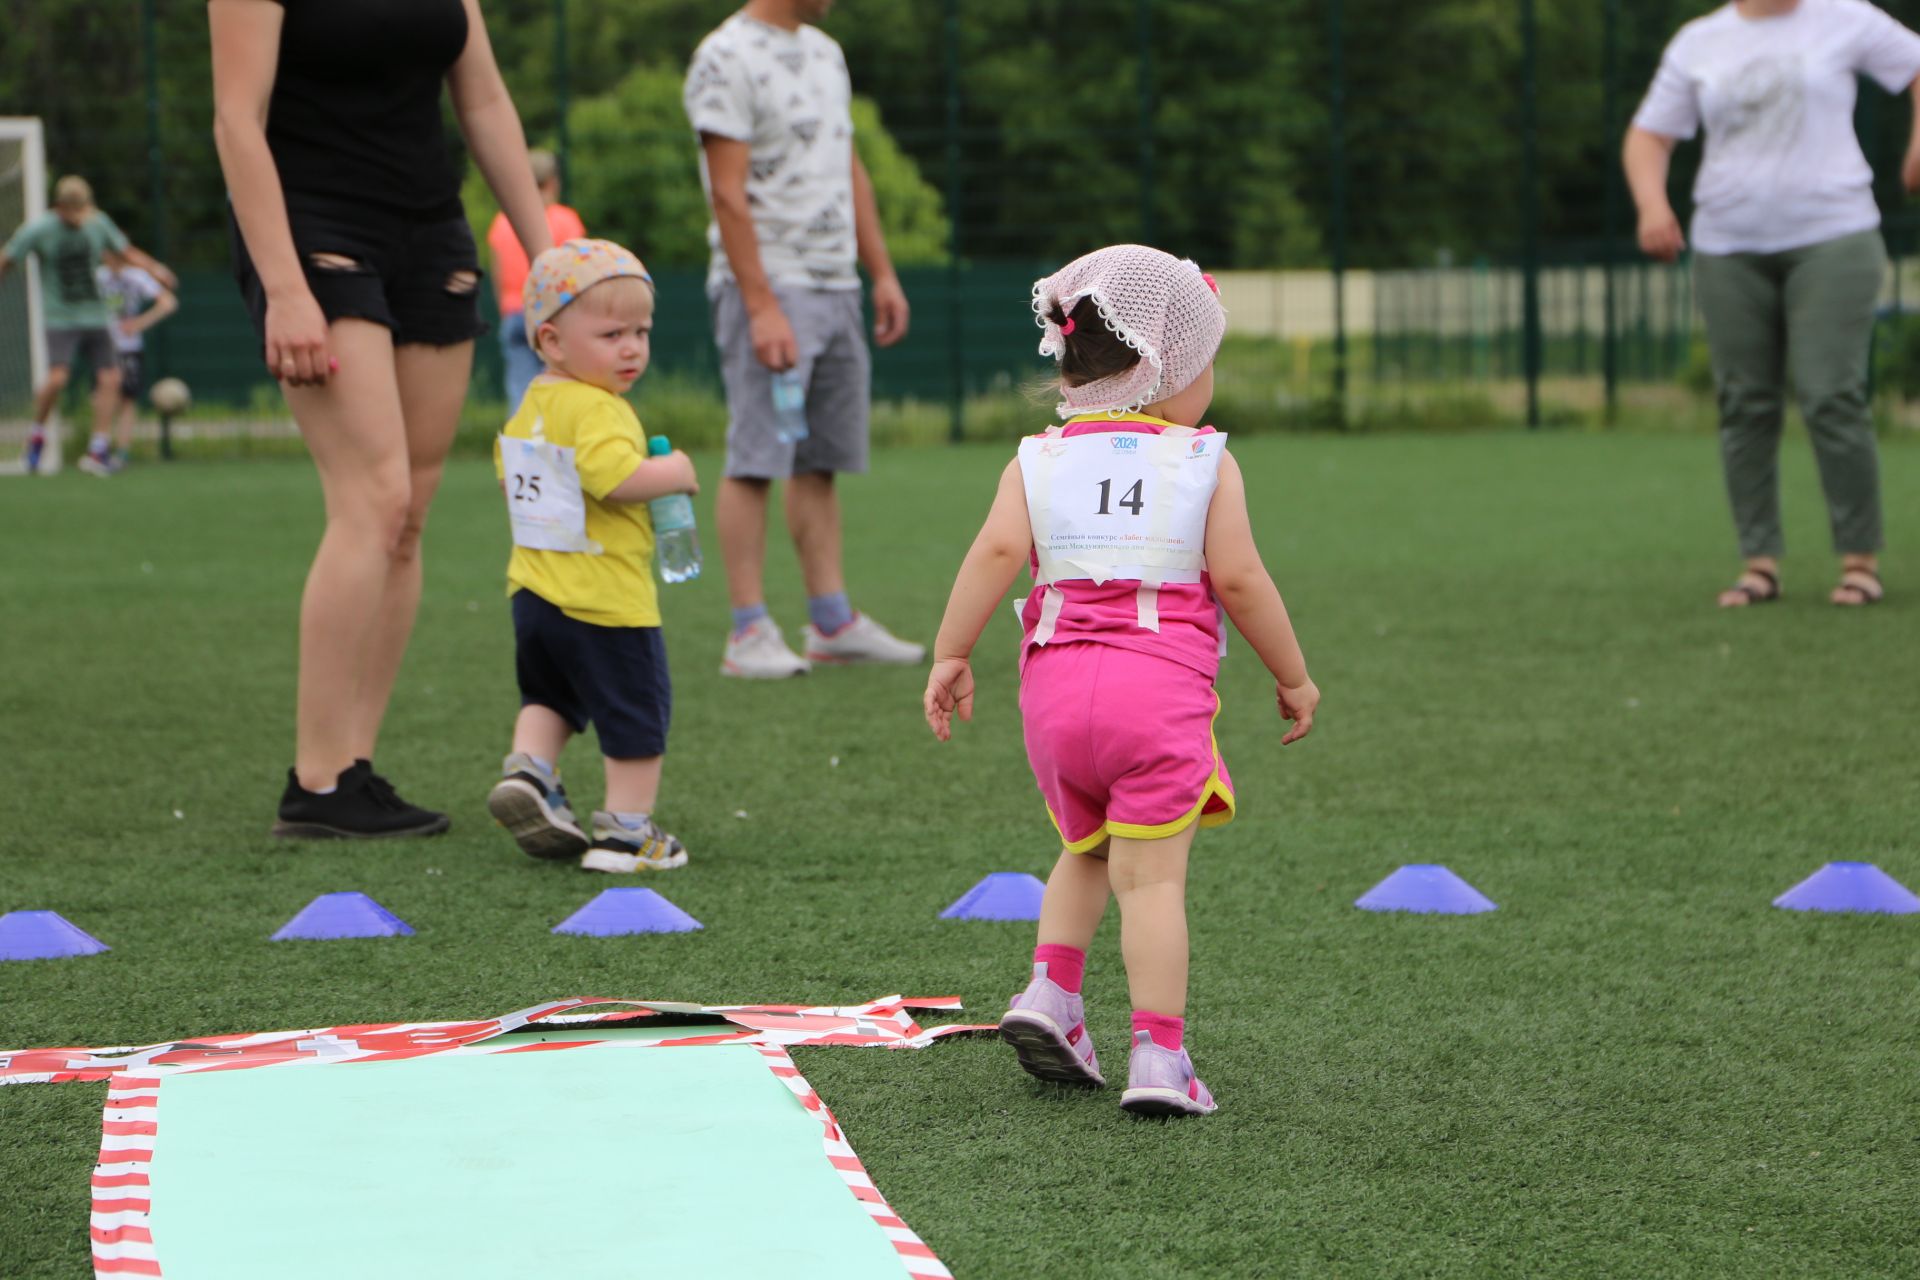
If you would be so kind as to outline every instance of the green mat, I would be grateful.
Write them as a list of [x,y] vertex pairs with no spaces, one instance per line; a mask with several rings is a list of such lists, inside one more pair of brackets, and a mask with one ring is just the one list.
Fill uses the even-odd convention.
[[442,1057],[400,1062],[182,1074],[163,1083],[151,1175],[153,1244],[166,1274],[211,1279],[272,1273],[286,1280],[347,1274],[606,1277],[776,1274],[788,1277],[898,1277],[906,1273],[900,1255],[824,1154],[822,1121],[806,1109],[752,1046],[631,1051],[592,1049]]

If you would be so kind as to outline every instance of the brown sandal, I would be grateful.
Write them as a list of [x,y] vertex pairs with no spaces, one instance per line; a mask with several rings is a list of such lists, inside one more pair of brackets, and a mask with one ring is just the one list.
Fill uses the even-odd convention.
[[1843,571],[1835,592],[1852,592],[1854,599],[1832,599],[1832,603],[1838,607],[1853,608],[1874,605],[1882,602],[1885,597],[1885,590],[1876,570],[1864,568],[1850,568]]
[[[1729,603],[1723,598],[1719,603],[1720,608],[1741,608],[1753,605],[1777,602],[1782,596],[1779,578],[1773,571],[1759,567],[1749,567],[1743,571],[1736,583],[1726,592],[1722,593],[1723,597],[1737,593],[1745,598],[1743,603]],[[1763,585],[1756,586],[1747,579],[1759,579]]]

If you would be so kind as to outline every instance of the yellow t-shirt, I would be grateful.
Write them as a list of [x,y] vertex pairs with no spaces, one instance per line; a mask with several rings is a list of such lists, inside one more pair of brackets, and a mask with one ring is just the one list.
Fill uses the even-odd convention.
[[[617,627],[657,627],[662,624],[652,566],[655,541],[647,504],[604,500],[646,459],[645,437],[634,409],[623,399],[591,384],[544,375],[532,383],[519,409],[503,430],[505,435],[532,440],[537,419],[548,443],[572,449],[584,498],[586,535],[603,549],[600,554],[540,550],[514,546],[508,568],[508,593],[528,589],[576,619],[595,625]],[[494,450],[496,473],[504,480],[501,452],[497,441]]]

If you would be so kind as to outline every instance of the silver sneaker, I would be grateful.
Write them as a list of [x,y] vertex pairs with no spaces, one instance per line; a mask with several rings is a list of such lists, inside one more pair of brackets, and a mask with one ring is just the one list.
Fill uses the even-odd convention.
[[592,815],[593,843],[583,855],[580,864],[583,869],[612,873],[626,873],[673,869],[687,865],[688,853],[677,838],[665,832],[650,818],[642,828],[636,829],[623,826],[608,812],[597,811]]
[[1135,1031],[1130,1055],[1128,1085],[1120,1100],[1121,1108],[1137,1116],[1193,1116],[1213,1114],[1218,1104],[1196,1074],[1186,1049],[1170,1050],[1158,1047],[1147,1030]]
[[1099,1088],[1106,1084],[1098,1065],[1097,1056],[1086,1029],[1083,1000],[1080,994],[1067,992],[1047,976],[1047,965],[1043,961],[1034,965],[1035,974],[1026,990],[1013,998],[1009,1011],[999,1020],[1000,1036],[1014,1051],[1023,1070],[1040,1079]]
[[589,844],[588,836],[580,829],[557,776],[547,775],[527,754],[514,752],[503,761],[503,776],[486,797],[489,814],[512,835],[519,847],[530,856],[546,859],[567,859],[581,854]]
[[850,623],[830,635],[824,634],[809,623],[804,630],[805,653],[808,661],[831,664],[871,663],[903,665],[917,665],[925,659],[925,646],[901,640],[867,615],[857,613]]
[[780,679],[809,673],[811,664],[787,646],[779,627],[768,617],[762,617],[728,639],[721,669],[723,675],[755,679]]

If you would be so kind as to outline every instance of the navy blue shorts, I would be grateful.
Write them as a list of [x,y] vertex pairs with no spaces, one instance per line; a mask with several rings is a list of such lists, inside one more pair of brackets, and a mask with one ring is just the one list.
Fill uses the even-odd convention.
[[662,629],[655,627],[604,627],[576,620],[533,592],[522,588],[510,598],[516,639],[516,675],[523,705],[542,705],[561,715],[576,733],[594,726],[603,755],[619,761],[663,756],[671,713],[671,686]]

